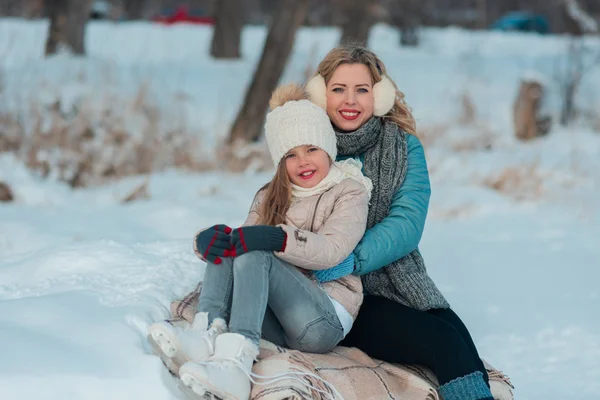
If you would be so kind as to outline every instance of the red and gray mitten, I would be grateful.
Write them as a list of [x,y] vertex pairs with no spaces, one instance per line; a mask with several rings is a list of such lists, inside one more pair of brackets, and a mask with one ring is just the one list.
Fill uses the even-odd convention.
[[222,261],[221,257],[227,257],[231,247],[230,241],[231,239],[230,233],[233,232],[231,228],[222,224],[215,225],[201,232],[196,236],[195,241],[196,247],[200,253],[206,260],[215,264],[220,264]]
[[287,239],[287,235],[283,229],[279,227],[266,225],[255,225],[242,227],[235,229],[231,234],[230,243],[233,249],[229,252],[225,253],[235,257],[248,252],[260,250],[271,251],[277,251],[281,252],[285,250]]

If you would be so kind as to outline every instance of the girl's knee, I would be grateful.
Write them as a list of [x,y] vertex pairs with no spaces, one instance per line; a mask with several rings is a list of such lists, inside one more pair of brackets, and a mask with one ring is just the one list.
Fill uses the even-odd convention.
[[316,320],[306,325],[305,327],[297,338],[288,338],[288,345],[290,348],[310,353],[326,353],[332,350],[343,338],[343,329],[341,324],[333,324],[325,317],[321,317]]
[[233,258],[233,262],[234,268],[242,268],[246,266],[250,266],[253,268],[264,266],[269,264],[266,261],[268,256],[273,253],[265,251],[252,251]]

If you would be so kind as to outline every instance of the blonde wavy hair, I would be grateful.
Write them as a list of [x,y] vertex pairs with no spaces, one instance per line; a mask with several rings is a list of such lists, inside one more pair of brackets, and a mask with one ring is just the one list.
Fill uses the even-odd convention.
[[[379,82],[386,73],[386,68],[382,61],[370,50],[362,46],[353,44],[347,44],[332,49],[319,64],[317,72],[324,78],[326,84],[330,81],[336,69],[343,64],[363,64],[369,69],[372,78],[373,84]],[[416,135],[416,122],[409,107],[404,99],[406,95],[397,88],[396,84],[392,81],[396,90],[396,97],[394,106],[383,118],[390,120],[396,124],[404,131],[411,134]]]

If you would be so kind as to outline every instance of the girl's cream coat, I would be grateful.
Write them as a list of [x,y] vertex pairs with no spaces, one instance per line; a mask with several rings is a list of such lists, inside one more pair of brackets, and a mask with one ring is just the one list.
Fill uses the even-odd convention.
[[[275,252],[276,256],[304,270],[313,270],[326,269],[335,266],[348,257],[361,239],[365,231],[368,209],[368,195],[364,185],[352,179],[346,179],[320,195],[297,199],[292,202],[286,216],[286,224],[279,226],[288,234],[285,252]],[[355,320],[363,300],[362,285],[359,276],[349,275],[337,280],[323,283],[322,286],[329,295],[345,307]],[[244,225],[253,225],[260,224],[259,205],[263,199],[265,192],[258,192]]]

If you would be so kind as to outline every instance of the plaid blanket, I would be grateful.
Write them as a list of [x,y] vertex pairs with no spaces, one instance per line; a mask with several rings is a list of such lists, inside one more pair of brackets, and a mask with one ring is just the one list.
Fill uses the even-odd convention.
[[[261,339],[259,357],[253,367],[256,383],[252,387],[251,400],[327,400],[341,396],[346,400],[374,400],[391,399],[414,400],[440,400],[437,379],[430,370],[421,366],[393,364],[373,359],[358,349],[339,346],[325,354],[315,354],[286,349]],[[201,287],[201,283],[182,300],[174,301],[171,305],[172,320],[192,322],[196,312]],[[495,400],[513,400],[513,387],[508,377],[500,371],[494,368],[483,360],[489,375],[492,393]]]

